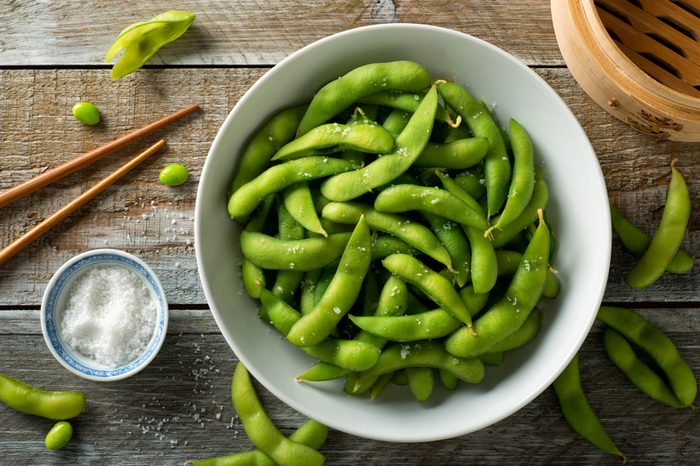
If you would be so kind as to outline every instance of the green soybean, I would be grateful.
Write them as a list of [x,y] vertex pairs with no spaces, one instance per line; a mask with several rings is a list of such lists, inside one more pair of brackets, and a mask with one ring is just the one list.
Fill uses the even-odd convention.
[[229,199],[228,206],[229,215],[234,219],[242,219],[251,213],[265,196],[278,192],[296,183],[323,177],[354,169],[356,165],[351,161],[330,158],[323,156],[309,156],[272,166],[234,192]]
[[286,144],[273,156],[272,160],[285,160],[314,155],[322,155],[326,153],[347,150],[376,154],[388,154],[394,149],[394,139],[390,133],[382,127],[375,124],[367,124],[363,123],[344,125],[337,123],[329,123],[312,129],[308,132]]
[[[611,217],[613,229],[618,236],[624,248],[626,249],[636,257],[641,257],[647,250],[651,242],[651,238],[628,220],[614,205],[610,204]],[[685,251],[680,248],[673,257],[665,270],[671,273],[685,273],[690,271],[694,265],[694,258]]]
[[73,434],[73,426],[68,422],[64,421],[60,421],[54,425],[47,434],[45,440],[45,445],[48,450],[58,450],[68,444]]
[[378,378],[372,386],[369,391],[369,397],[371,401],[378,397],[387,385],[391,382],[394,373],[387,373]]
[[266,284],[266,278],[263,270],[252,262],[246,257],[244,257],[241,264],[241,280],[248,295],[253,298],[259,298],[261,289],[265,288]]
[[606,352],[609,358],[627,377],[637,388],[650,397],[672,407],[682,407],[685,405],[679,401],[672,391],[660,376],[656,373],[636,355],[630,344],[622,335],[608,327],[604,334],[604,341]]
[[394,152],[378,158],[364,167],[347,173],[343,173],[330,177],[321,184],[321,191],[324,196],[334,201],[345,201],[353,199],[390,182],[408,170],[423,150],[428,142],[432,129],[438,99],[436,90],[433,86],[421,103],[417,111],[413,114],[405,128],[396,138]]
[[[531,224],[536,221],[538,216],[537,211],[540,209],[544,209],[548,201],[549,195],[547,184],[543,179],[536,179],[531,199],[521,214],[514,220],[500,229],[494,230],[492,234],[492,243],[495,248],[500,248],[511,242],[524,230]],[[498,222],[498,217],[493,221]]]
[[464,324],[456,319],[448,312],[443,309],[436,309],[431,311],[411,315],[384,317],[376,316],[350,316],[350,320],[361,329],[373,335],[395,342],[408,342],[440,338],[452,333]]
[[580,381],[579,364],[579,358],[577,354],[553,384],[554,389],[558,398],[564,417],[574,430],[604,452],[620,456],[626,461],[624,454],[619,450],[603,426],[587,400]]
[[320,234],[327,237],[327,233],[322,226],[319,218],[316,212],[308,182],[302,181],[291,186],[282,191],[284,205],[295,220],[307,230],[313,232]]
[[[408,93],[386,92],[380,92],[359,99],[357,103],[372,104],[387,107],[407,113],[412,113],[416,111],[425,94],[423,93]],[[448,123],[454,123],[443,106],[438,106],[436,113],[435,119],[441,121]]]
[[34,415],[54,420],[66,420],[76,417],[84,411],[86,404],[86,398],[85,393],[72,391],[46,391],[38,389],[4,374],[0,373],[0,400],[8,406],[23,413]]
[[687,363],[681,356],[673,343],[665,334],[655,327],[634,311],[620,307],[602,306],[598,312],[597,317],[647,354],[656,364],[665,375],[675,395],[684,406],[692,405],[697,393],[697,383],[694,375]]
[[372,255],[372,261],[383,258],[394,253],[403,253],[413,255],[417,254],[417,250],[399,238],[389,235],[378,235],[372,239],[371,251]]
[[349,310],[355,302],[370,265],[371,257],[371,245],[369,228],[363,215],[362,216],[348,242],[334,276],[320,301],[316,305],[313,310],[299,319],[292,327],[287,336],[287,340],[297,346],[309,346],[319,343],[325,339],[337,325],[340,320]]
[[187,180],[189,176],[189,173],[187,169],[184,165],[177,163],[166,166],[162,169],[159,175],[159,181],[163,184],[169,186],[178,186],[184,184]]
[[[303,277],[304,273],[298,270],[278,270],[272,289],[272,293],[289,303],[294,300],[295,293],[299,286]],[[294,218],[282,202],[279,202],[277,207],[278,217],[278,239],[285,241],[292,241],[304,239],[304,228]]]
[[683,177],[675,167],[675,159],[671,165],[672,175],[661,220],[658,228],[645,252],[629,273],[626,281],[631,287],[640,288],[648,286],[655,282],[665,271],[680,247],[689,219],[691,211],[690,197],[686,183]]
[[416,400],[420,402],[426,401],[430,396],[433,390],[434,384],[434,380],[433,369],[426,367],[409,367],[405,369],[410,391]]
[[472,317],[476,316],[485,306],[488,300],[489,294],[487,293],[476,293],[472,284],[459,289],[459,294],[462,301]]
[[325,457],[312,448],[290,440],[281,434],[265,412],[252,385],[249,373],[243,364],[239,362],[236,367],[233,378],[231,392],[233,403],[245,430],[252,443],[259,449],[271,457],[276,463],[290,465],[294,464],[317,465],[322,465]]
[[483,159],[487,152],[489,146],[487,138],[466,138],[447,143],[428,143],[422,153],[416,160],[414,164],[415,167],[437,167],[445,169],[466,169],[478,164]]
[[304,134],[335,116],[363,97],[385,91],[394,90],[405,92],[417,92],[429,87],[431,79],[429,73],[423,66],[411,61],[394,61],[390,62],[369,64],[355,68],[339,78],[325,85],[317,92],[304,116],[297,132],[297,137]]
[[82,123],[91,126],[96,125],[100,122],[101,118],[100,112],[97,107],[93,104],[89,102],[78,102],[72,106],[72,113],[75,118]]
[[470,278],[471,262],[471,255],[470,246],[464,232],[459,224],[450,220],[428,213],[423,212],[423,215],[431,229],[442,243],[449,254],[454,272],[454,279],[458,287],[463,287]]
[[307,107],[303,105],[282,110],[267,121],[249,141],[240,156],[240,160],[229,192],[234,192],[243,185],[258,176],[269,166],[271,158],[281,147],[293,139],[302,117]]
[[243,254],[252,262],[263,269],[307,271],[323,267],[340,257],[349,238],[351,233],[340,233],[332,234],[325,238],[318,237],[292,241],[284,241],[262,233],[243,231],[240,236],[240,244]]
[[503,353],[518,348],[527,344],[535,338],[540,331],[542,319],[541,317],[541,313],[536,307],[523,323],[520,328],[491,347],[490,351]]

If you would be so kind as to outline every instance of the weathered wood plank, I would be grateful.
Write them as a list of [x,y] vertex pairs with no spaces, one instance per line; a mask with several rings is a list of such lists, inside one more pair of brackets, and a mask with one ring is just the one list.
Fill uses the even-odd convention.
[[[209,147],[221,122],[242,94],[264,73],[266,69],[195,69],[163,70],[148,69],[131,80],[111,82],[108,70],[0,70],[0,170],[0,189],[6,188],[73,157],[135,127],[194,102],[202,103],[203,111],[161,133],[169,143],[168,150],[152,158],[1,268],[0,283],[5,291],[0,296],[0,305],[38,305],[46,284],[55,270],[72,256],[87,249],[108,246],[135,252],[150,264],[160,276],[172,304],[203,304],[205,300],[198,280],[192,243],[195,194],[199,175]],[[679,166],[689,183],[694,208],[700,198],[700,145],[660,142],[639,134],[602,111],[578,88],[566,69],[538,69],[539,73],[559,92],[586,129],[600,161],[613,202],[642,228],[652,233],[659,220],[667,186],[670,159],[679,156]],[[93,167],[86,168],[4,209],[0,225],[0,242],[6,244],[109,173],[147,142],[140,143],[113,155]],[[700,271],[697,265],[691,274],[664,278],[657,284],[645,290],[630,290],[623,282],[632,261],[615,242],[606,301],[700,301]],[[79,99],[93,100],[102,110],[105,122],[97,128],[84,127],[70,116],[70,104]],[[164,187],[156,181],[160,167],[177,160],[191,169],[191,182],[177,188]],[[700,210],[695,207],[684,247],[697,257],[700,252]]]
[[[209,64],[224,65],[273,65],[301,47],[331,34],[361,26],[397,22],[420,23],[447,27],[476,36],[502,48],[529,64],[562,64],[551,23],[548,0],[460,0],[448,2],[439,1],[345,0],[298,2],[287,0],[268,2],[215,0],[184,6],[198,16],[189,31],[174,44],[164,47],[149,63],[175,65]],[[48,3],[1,0],[0,5],[0,22],[4,25],[0,41],[0,66],[63,65],[88,65],[103,64],[104,54],[122,29],[132,23],[146,20],[173,7],[172,3],[163,0],[131,3],[128,8],[118,1],[58,2]]]
[[[207,457],[252,448],[230,403],[230,377],[236,361],[222,336],[207,327],[204,317],[189,330],[183,324],[204,311],[175,311],[172,317],[173,326],[159,355],[142,373],[124,381],[102,384],[79,379],[61,368],[49,353],[39,333],[35,311],[0,311],[0,329],[9,327],[14,334],[0,334],[0,344],[3,354],[1,370],[40,387],[85,390],[88,394],[88,411],[74,421],[76,435],[66,449],[54,454],[43,447],[43,439],[52,422],[16,413],[0,405],[0,449],[6,464],[181,464],[185,459]],[[481,431],[454,439],[424,444],[398,444],[370,441],[333,431],[322,451],[327,457],[327,464],[423,465],[428,464],[620,464],[618,459],[601,453],[573,432],[562,418],[553,392],[549,389],[530,404],[509,418]],[[700,449],[700,424],[695,411],[668,408],[641,395],[607,360],[603,350],[601,329],[597,324],[581,351],[583,382],[590,400],[606,427],[633,464],[691,464]],[[697,319],[691,319],[700,309],[646,309],[641,312],[669,334],[696,373],[700,372],[700,354],[697,343],[700,336]],[[284,433],[288,434],[303,421],[303,417],[275,399],[258,385],[263,404]],[[35,322],[37,327],[25,334],[21,330],[27,322]],[[11,313],[25,313],[24,317],[10,317]]]

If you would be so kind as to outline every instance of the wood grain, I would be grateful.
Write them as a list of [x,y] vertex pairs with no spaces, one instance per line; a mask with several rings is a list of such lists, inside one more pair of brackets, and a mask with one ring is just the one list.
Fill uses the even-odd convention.
[[[208,457],[252,448],[230,403],[230,379],[236,360],[206,310],[177,310],[172,312],[169,332],[162,350],[148,368],[128,380],[103,384],[82,380],[62,369],[49,353],[39,331],[37,311],[10,310],[0,313],[0,349],[4,355],[1,370],[40,387],[85,390],[88,394],[88,411],[74,421],[75,437],[63,451],[52,453],[42,447],[43,439],[52,422],[16,413],[0,405],[0,450],[5,464],[182,464],[186,459]],[[503,421],[475,433],[448,440],[423,444],[402,444],[371,441],[333,431],[323,449],[328,465],[364,464],[371,465],[540,464],[602,464],[619,465],[619,459],[602,453],[575,434],[562,418],[553,392],[549,388],[529,405]],[[633,464],[692,464],[700,447],[700,426],[695,410],[669,408],[646,397],[636,390],[606,358],[602,343],[602,328],[597,324],[581,350],[582,378],[589,400],[606,427]],[[700,373],[700,354],[697,350],[700,324],[695,317],[700,309],[645,309],[640,312],[669,335],[696,373]],[[263,404],[280,429],[287,435],[305,420],[302,416],[275,399],[257,384]]]
[[[289,0],[268,1],[254,0],[217,0],[193,2],[180,6],[196,14],[197,18],[188,32],[176,42],[161,49],[151,60],[150,64],[187,65],[273,65],[303,46],[334,33],[362,26],[395,22],[422,23],[450,28],[476,36],[502,48],[529,64],[563,64],[552,30],[548,0],[465,0],[443,1],[341,0],[300,2]],[[0,0],[0,21],[3,25],[3,32],[0,36],[0,66],[73,65],[100,65],[107,50],[122,29],[132,23],[146,20],[173,7],[172,2],[161,0],[146,2],[130,2],[127,9],[124,2],[92,0],[79,2],[28,2]]]
[[[37,305],[53,272],[73,255],[93,247],[116,247],[139,255],[151,265],[164,283],[170,304],[204,304],[205,300],[197,277],[193,243],[194,202],[199,174],[216,131],[240,96],[267,70],[257,68],[236,69],[193,69],[147,70],[128,81],[110,82],[108,70],[0,70],[0,124],[4,129],[0,134],[0,189],[6,188],[101,144],[110,139],[191,102],[201,103],[202,111],[143,141],[143,148],[162,135],[168,142],[168,148],[124,178],[0,269],[0,283],[7,292],[0,294],[0,306]],[[564,98],[587,132],[601,163],[612,201],[639,226],[652,234],[660,218],[669,176],[670,159],[680,157],[679,168],[686,176],[695,208],[700,202],[700,179],[692,174],[700,173],[700,146],[658,141],[639,134],[599,109],[576,85],[566,69],[538,69],[538,73]],[[141,145],[135,144],[102,160],[99,165],[81,170],[4,209],[0,224],[0,241],[5,245],[115,169]],[[696,266],[691,274],[662,278],[656,285],[644,290],[631,290],[623,280],[633,261],[615,242],[610,279],[605,299],[609,301],[657,301],[700,302],[700,269]],[[103,123],[96,128],[87,128],[71,118],[70,105],[77,99],[93,100],[103,112]],[[184,163],[191,171],[191,181],[174,189],[157,183],[159,169],[172,162]],[[700,255],[700,210],[694,208],[684,248],[696,256]]]

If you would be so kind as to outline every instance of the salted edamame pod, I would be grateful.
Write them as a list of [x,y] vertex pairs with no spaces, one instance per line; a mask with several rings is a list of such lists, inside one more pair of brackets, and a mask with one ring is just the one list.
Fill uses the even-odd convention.
[[347,108],[362,97],[384,91],[393,90],[405,92],[418,92],[429,87],[431,82],[430,76],[427,70],[419,64],[409,61],[392,61],[394,62],[374,63],[358,67],[322,87],[313,98],[297,132],[297,136],[301,136],[319,125],[324,123]]
[[448,312],[443,309],[434,310],[412,315],[384,317],[378,316],[350,316],[350,320],[361,329],[373,335],[395,342],[408,342],[440,338],[450,334],[463,325],[460,321],[456,319]]
[[[500,248],[508,244],[537,219],[538,216],[537,211],[545,208],[549,198],[549,192],[546,182],[541,178],[536,180],[531,199],[520,215],[501,229],[497,229],[492,232],[492,243],[495,248]],[[498,217],[496,217],[494,222],[498,222]]]
[[675,395],[684,406],[692,405],[697,393],[697,384],[695,376],[686,362],[681,356],[672,341],[662,332],[637,313],[629,309],[619,307],[601,306],[596,317],[622,335],[633,344],[641,349],[652,359],[665,375]]
[[428,168],[433,167],[445,169],[466,169],[477,165],[486,155],[488,148],[488,140],[485,138],[465,138],[445,143],[428,143],[423,151],[414,163],[413,167],[424,167]]
[[282,191],[283,201],[285,206],[294,219],[307,230],[327,237],[327,233],[324,229],[316,212],[308,182],[302,181],[291,186]]
[[54,420],[66,420],[76,417],[84,411],[86,404],[86,396],[84,392],[68,391],[47,391],[38,389],[4,374],[0,373],[0,400],[8,406],[21,412]]
[[587,400],[580,381],[579,358],[577,354],[552,385],[558,398],[564,417],[574,430],[604,452],[620,456],[626,461],[624,454],[619,450],[603,426]]
[[631,269],[627,278],[627,282],[631,287],[638,288],[649,286],[661,276],[677,253],[684,236],[691,210],[690,196],[684,178],[675,167],[676,160],[674,159],[671,164],[672,175],[660,224],[647,249],[635,266]]
[[350,237],[350,233],[341,233],[331,234],[327,238],[317,237],[291,241],[284,241],[262,233],[247,231],[242,231],[240,237],[240,244],[243,254],[254,264],[264,269],[306,271],[324,267],[340,257]]

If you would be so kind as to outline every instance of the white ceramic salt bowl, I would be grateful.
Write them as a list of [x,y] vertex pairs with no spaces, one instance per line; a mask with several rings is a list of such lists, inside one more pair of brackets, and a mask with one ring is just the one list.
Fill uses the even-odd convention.
[[[476,431],[509,416],[541,393],[561,372],[581,346],[593,322],[606,285],[610,259],[611,233],[607,191],[597,158],[581,126],[561,98],[531,69],[500,49],[474,37],[443,28],[411,24],[392,24],[357,28],[315,42],[286,58],[255,83],[234,107],[217,134],[207,158],[198,189],[195,219],[195,243],[199,270],[206,297],[223,336],[253,375],[272,393],[294,409],[333,428],[362,437],[387,441],[414,442],[444,439]],[[508,354],[502,367],[488,367],[482,384],[462,384],[451,393],[438,387],[428,401],[420,405],[407,391],[390,385],[375,401],[344,394],[341,381],[318,383],[295,383],[295,376],[307,369],[314,360],[288,342],[257,316],[257,304],[246,295],[240,280],[239,226],[227,216],[226,194],[246,142],[260,125],[282,108],[309,101],[321,86],[363,63],[410,59],[424,65],[434,78],[441,77],[456,80],[491,107],[502,126],[514,117],[526,127],[534,143],[536,163],[543,169],[551,193],[546,214],[558,238],[554,264],[560,270],[561,292],[557,299],[542,302],[543,326],[535,342]]]
[[[58,362],[72,373],[89,380],[105,382],[124,379],[137,373],[143,369],[155,358],[165,339],[168,323],[168,306],[164,290],[157,276],[147,264],[134,255],[114,249],[96,249],[75,256],[60,267],[49,282],[43,297],[40,316],[43,335],[49,349]],[[132,271],[142,280],[156,304],[156,315],[154,329],[150,339],[139,356],[132,360],[117,367],[108,367],[86,357],[70,348],[65,342],[59,327],[61,315],[68,303],[70,287],[78,277],[92,267],[100,265],[116,265],[127,268]]]

